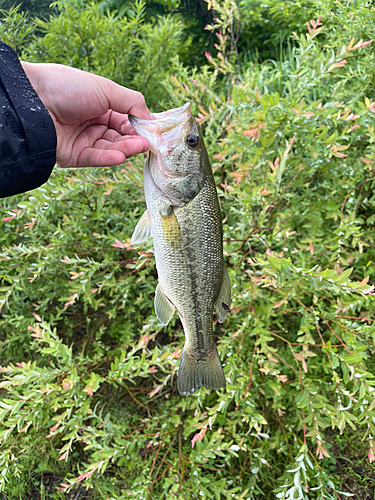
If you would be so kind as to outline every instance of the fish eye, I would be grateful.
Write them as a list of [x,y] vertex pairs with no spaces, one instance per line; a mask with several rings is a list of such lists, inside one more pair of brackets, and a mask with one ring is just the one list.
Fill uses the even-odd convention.
[[194,148],[198,147],[199,139],[198,135],[194,134],[189,134],[186,139],[186,143],[189,147]]

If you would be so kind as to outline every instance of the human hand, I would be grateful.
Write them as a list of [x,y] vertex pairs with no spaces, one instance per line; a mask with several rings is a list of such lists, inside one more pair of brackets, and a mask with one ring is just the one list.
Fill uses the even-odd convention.
[[148,119],[150,114],[142,94],[120,86],[108,79],[70,67],[57,64],[43,64],[22,62],[23,69],[52,118],[55,126],[57,137],[56,164],[61,167],[94,167],[118,165],[133,155],[147,151],[149,147],[148,140],[137,135],[127,118],[128,113],[141,118]]

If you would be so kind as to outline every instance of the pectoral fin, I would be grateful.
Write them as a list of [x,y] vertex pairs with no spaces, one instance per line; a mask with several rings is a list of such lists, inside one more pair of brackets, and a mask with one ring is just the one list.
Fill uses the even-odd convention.
[[180,228],[177,218],[173,211],[173,207],[169,206],[166,215],[160,212],[161,219],[164,238],[167,243],[171,248],[176,249],[181,248],[182,244],[182,240]]
[[131,239],[131,243],[134,245],[143,243],[152,237],[152,233],[151,222],[150,216],[148,210],[146,210],[137,224]]
[[218,316],[219,322],[223,322],[223,321],[230,311],[231,297],[231,288],[228,273],[225,267],[224,267],[222,284],[220,292],[217,299],[215,303],[215,308]]
[[175,308],[172,303],[168,300],[163,291],[159,282],[156,289],[155,296],[154,305],[156,314],[159,320],[162,324],[166,326],[169,322],[173,315]]

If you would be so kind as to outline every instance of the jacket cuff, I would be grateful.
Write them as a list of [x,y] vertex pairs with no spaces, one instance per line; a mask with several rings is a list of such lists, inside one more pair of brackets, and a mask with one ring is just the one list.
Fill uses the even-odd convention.
[[3,136],[2,158],[0,160],[0,197],[9,196],[36,188],[48,180],[56,160],[56,149],[57,139],[54,124],[50,115],[29,81],[14,50],[0,41],[0,94],[3,113],[6,117],[2,132]]

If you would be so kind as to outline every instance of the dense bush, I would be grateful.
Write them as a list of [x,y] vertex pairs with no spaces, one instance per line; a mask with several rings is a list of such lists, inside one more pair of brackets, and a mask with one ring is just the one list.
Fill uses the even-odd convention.
[[142,89],[149,105],[162,109],[165,100],[165,92],[161,83],[169,73],[169,61],[174,56],[183,57],[190,45],[189,35],[183,30],[183,23],[176,17],[160,17],[153,23],[145,21],[145,1],[136,1],[126,17],[117,18],[116,13],[102,14],[100,6],[93,3],[89,5],[62,1],[57,4],[61,13],[47,20],[35,20],[38,31],[44,35],[36,37],[32,43],[25,47],[24,57],[33,62],[53,62],[66,64],[110,78],[118,83],[129,87]]
[[[85,9],[68,3],[60,16],[42,25],[47,35],[24,47],[31,60],[55,60],[93,70],[126,84],[112,58],[130,58],[127,79],[151,99],[155,89],[165,108],[191,101],[201,123],[217,183],[224,221],[224,249],[232,287],[232,312],[222,326],[214,322],[228,387],[224,394],[201,390],[188,399],[177,395],[176,377],[184,336],[178,319],[164,329],[153,313],[153,295],[157,280],[150,243],[140,250],[129,245],[132,231],[144,208],[140,157],[117,169],[54,171],[51,180],[37,191],[2,201],[0,276],[0,353],[2,377],[0,384],[0,489],[10,498],[29,498],[30,486],[50,471],[60,480],[61,493],[84,484],[94,498],[183,499],[213,498],[274,499],[339,499],[349,495],[333,471],[336,459],[331,436],[360,429],[370,463],[375,460],[375,366],[373,361],[375,333],[375,209],[375,98],[373,85],[375,10],[364,3],[314,2],[311,7],[317,14],[303,34],[302,22],[280,60],[242,66],[236,36],[242,10],[233,1],[209,1],[215,15],[209,29],[217,34],[217,54],[207,54],[207,66],[193,69],[177,58],[166,60],[153,72],[157,40],[169,39],[171,53],[178,55],[183,31],[169,18],[146,24],[141,15],[119,20],[98,15],[93,4]],[[116,48],[133,30],[137,54],[124,53]]]

